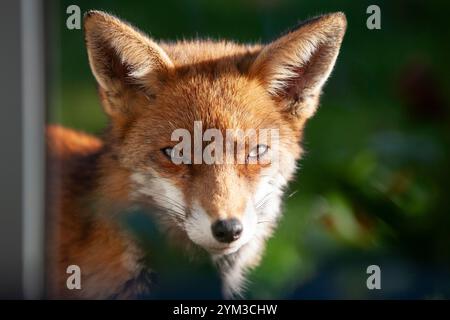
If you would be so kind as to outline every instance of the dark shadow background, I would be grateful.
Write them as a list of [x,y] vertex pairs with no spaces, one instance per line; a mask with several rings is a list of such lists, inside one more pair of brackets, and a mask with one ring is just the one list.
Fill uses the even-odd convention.
[[22,193],[23,165],[21,161],[22,157],[22,114],[21,110],[22,104],[21,71],[21,55],[20,2],[11,3],[4,1],[0,3],[0,12],[9,12],[6,16],[1,15],[0,24],[0,37],[5,45],[0,49],[0,68],[1,72],[0,81],[0,92],[2,99],[0,105],[0,134],[2,145],[0,161],[0,267],[0,299],[22,297],[20,285],[22,281],[22,225]]
[[[168,0],[162,1],[70,1],[54,2],[51,39],[53,76],[51,96],[52,104],[48,114],[49,121],[98,134],[106,123],[97,98],[95,81],[89,69],[81,30],[68,30],[65,26],[67,5],[78,4],[83,12],[92,9],[105,10],[127,20],[156,39],[172,40],[196,37],[226,38],[241,42],[270,41],[300,20],[322,13],[342,11],[348,16],[348,30],[333,74],[325,88],[320,109],[307,126],[305,140],[306,155],[300,163],[301,168],[297,180],[292,183],[285,206],[285,215],[274,237],[270,240],[262,265],[251,274],[248,298],[412,298],[429,299],[450,298],[450,199],[447,194],[450,188],[450,152],[449,74],[450,30],[448,26],[450,3],[442,1],[309,1],[285,0],[211,1]],[[201,254],[192,263],[158,244],[156,249],[162,290],[154,297],[218,298],[218,282],[210,265]],[[144,213],[133,213],[129,222],[149,247],[159,237]],[[382,273],[382,290],[369,291],[366,287],[366,267],[372,264],[380,265]],[[366,7],[375,3],[381,7],[381,30],[368,30],[366,26]]]

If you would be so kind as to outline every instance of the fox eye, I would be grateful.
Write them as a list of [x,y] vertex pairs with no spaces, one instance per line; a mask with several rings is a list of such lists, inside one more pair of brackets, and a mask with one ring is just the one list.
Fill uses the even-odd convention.
[[173,148],[171,147],[165,147],[167,148],[162,148],[161,151],[170,161],[172,158],[173,152]]
[[185,156],[184,157],[184,153],[182,149],[180,150],[176,148],[170,147],[166,147],[161,149],[161,151],[164,155],[167,158],[174,164],[178,165],[181,164],[191,164],[189,154]]
[[267,145],[262,144],[258,144],[256,147],[251,150],[250,151],[248,155],[249,158],[258,158],[262,156],[268,152],[269,148]]

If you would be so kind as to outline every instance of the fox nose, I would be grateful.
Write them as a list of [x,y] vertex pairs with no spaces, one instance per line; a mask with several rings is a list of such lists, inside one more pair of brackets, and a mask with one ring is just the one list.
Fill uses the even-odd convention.
[[242,233],[243,227],[241,223],[238,219],[232,218],[233,219],[220,220],[216,221],[211,227],[213,235],[219,242],[230,243],[238,239]]

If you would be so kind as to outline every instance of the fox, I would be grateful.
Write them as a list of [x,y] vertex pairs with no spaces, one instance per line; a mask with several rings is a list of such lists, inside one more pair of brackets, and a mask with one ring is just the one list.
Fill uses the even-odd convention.
[[[99,99],[109,123],[99,137],[50,123],[46,129],[48,186],[47,191],[48,214],[51,222],[47,256],[49,297],[68,299],[133,299],[152,291],[155,284],[151,276],[154,270],[143,261],[144,250],[119,220],[128,209],[136,206],[147,210],[157,221],[167,239],[189,252],[190,248],[196,248],[208,254],[222,281],[223,298],[244,297],[248,272],[260,264],[267,241],[272,235],[281,217],[283,197],[297,170],[297,164],[303,153],[302,142],[305,125],[317,110],[322,90],[335,65],[347,26],[346,14],[339,12],[321,15],[302,22],[269,43],[242,44],[226,40],[198,39],[173,41],[156,41],[130,24],[106,12],[91,10],[84,14],[83,26],[89,64],[97,85]],[[192,133],[194,121],[201,121],[203,129],[214,128],[222,132],[228,129],[277,129],[277,138],[253,148],[247,146],[235,151],[244,154],[244,163],[173,163],[172,158],[175,148],[171,133],[180,128]],[[82,283],[80,290],[67,290],[67,267],[75,264],[81,271]],[[248,159],[269,157],[276,152],[279,156],[277,161],[247,163]]]

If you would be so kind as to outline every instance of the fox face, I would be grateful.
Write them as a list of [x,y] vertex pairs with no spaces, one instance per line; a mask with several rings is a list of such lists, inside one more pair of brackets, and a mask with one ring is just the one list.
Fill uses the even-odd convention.
[[[283,191],[295,172],[296,162],[301,156],[302,131],[306,121],[315,113],[322,88],[335,63],[346,27],[345,16],[341,13],[326,15],[308,21],[267,45],[241,45],[224,41],[187,41],[172,43],[157,43],[136,29],[114,17],[98,11],[89,11],[85,17],[84,27],[90,65],[99,87],[99,93],[103,107],[110,119],[110,125],[105,143],[113,159],[127,181],[129,201],[156,208],[163,226],[210,253],[223,276],[225,295],[232,296],[241,293],[245,271],[258,264],[266,239],[270,236],[279,216]],[[173,137],[178,129],[188,135],[183,143],[191,148],[179,150],[180,141]],[[209,161],[194,161],[197,151],[202,159],[207,153]],[[253,136],[240,136],[238,132],[254,132]],[[262,132],[275,132],[269,137],[261,137]],[[177,157],[186,161],[175,161]]]

